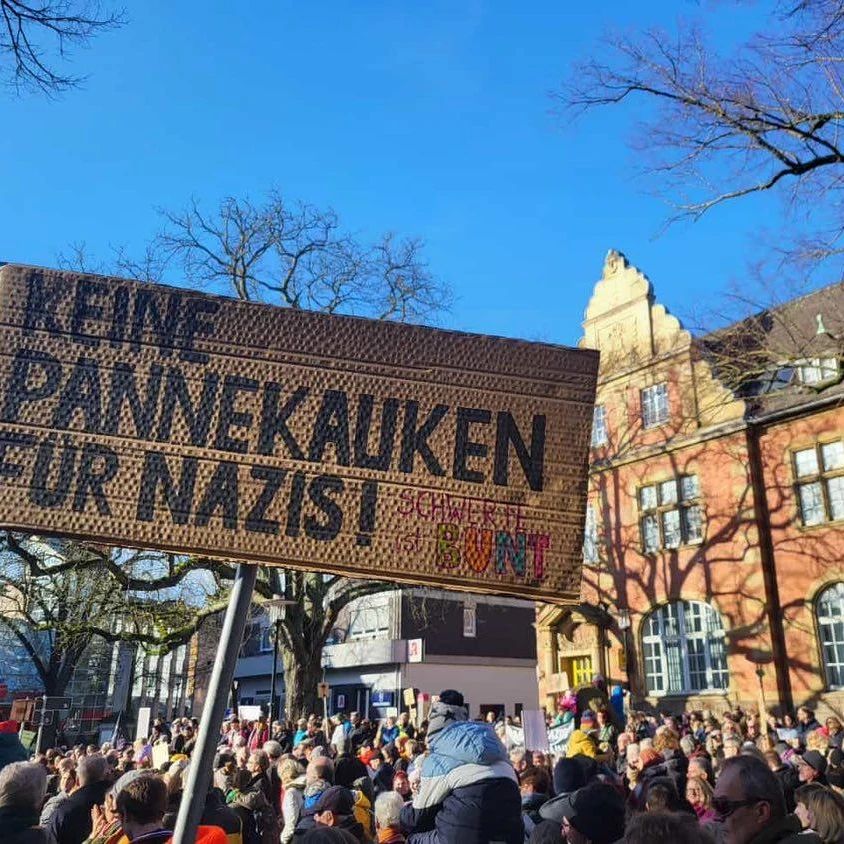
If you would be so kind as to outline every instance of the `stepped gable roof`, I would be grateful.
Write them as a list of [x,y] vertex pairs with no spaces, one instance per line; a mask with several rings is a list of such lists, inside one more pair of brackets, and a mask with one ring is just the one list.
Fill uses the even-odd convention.
[[[844,395],[844,298],[844,283],[836,283],[760,312],[726,327],[696,339],[696,344],[718,378],[735,393],[746,400],[750,416],[798,406],[822,395]],[[837,359],[837,374],[819,383],[807,384],[800,378],[799,364],[814,359]],[[827,366],[823,372],[833,375]]]

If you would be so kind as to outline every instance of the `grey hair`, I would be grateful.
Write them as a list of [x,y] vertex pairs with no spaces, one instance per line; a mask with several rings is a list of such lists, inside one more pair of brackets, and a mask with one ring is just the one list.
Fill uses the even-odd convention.
[[756,799],[770,803],[772,817],[776,819],[786,817],[786,806],[783,791],[779,781],[767,764],[753,755],[740,755],[724,761],[720,777],[733,770],[741,785],[745,799]]
[[4,766],[0,773],[0,807],[30,808],[40,811],[43,803],[46,791],[46,771],[43,766],[37,763],[23,762],[16,762]]
[[80,758],[77,768],[78,782],[83,786],[103,781],[107,779],[109,769],[109,765],[107,759],[100,755],[93,755]]
[[397,792],[384,792],[377,797],[374,806],[374,815],[378,829],[385,829],[399,826],[401,810],[404,804],[403,798]]
[[279,742],[272,740],[268,740],[263,744],[263,749],[270,758],[277,761],[282,756],[282,748]]

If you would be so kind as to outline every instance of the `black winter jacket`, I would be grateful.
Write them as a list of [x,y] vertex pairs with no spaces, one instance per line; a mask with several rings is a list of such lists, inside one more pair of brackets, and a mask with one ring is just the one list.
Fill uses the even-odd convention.
[[489,844],[493,842],[504,842],[508,844],[524,844],[524,829],[521,814],[521,799],[518,787],[513,780],[497,778],[484,780],[475,784],[455,789],[433,812],[427,809],[415,810],[412,803],[406,803],[401,812],[401,824],[404,831],[413,834],[408,838],[409,844],[451,844],[456,841],[462,844]]
[[110,785],[104,781],[83,786],[58,805],[47,826],[59,844],[81,844],[91,834],[92,828],[91,810],[94,805],[102,805]]
[[0,733],[0,769],[11,763],[28,760],[29,756],[16,733]]

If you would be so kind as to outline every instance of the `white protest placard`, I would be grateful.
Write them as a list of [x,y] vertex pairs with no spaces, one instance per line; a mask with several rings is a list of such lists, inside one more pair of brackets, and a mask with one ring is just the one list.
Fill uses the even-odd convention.
[[154,744],[152,751],[152,762],[154,770],[160,770],[162,766],[169,760],[169,745],[164,741]]
[[258,720],[262,714],[262,709],[260,705],[238,705],[238,715],[241,721],[247,720],[252,721]]
[[524,744],[526,749],[544,752],[549,752],[549,747],[548,734],[545,719],[545,713],[541,710],[523,710],[521,717],[524,733]]
[[138,711],[138,718],[135,739],[146,739],[149,735],[151,711],[151,707],[140,707]]

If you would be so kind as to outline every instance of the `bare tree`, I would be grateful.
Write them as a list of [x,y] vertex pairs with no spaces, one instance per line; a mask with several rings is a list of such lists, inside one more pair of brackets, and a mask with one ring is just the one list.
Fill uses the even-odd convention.
[[[844,145],[840,142],[844,120],[844,3],[840,0],[781,0],[770,14],[765,27],[729,56],[719,56],[698,23],[681,24],[675,33],[652,30],[633,35],[607,35],[592,58],[578,64],[556,96],[566,110],[577,114],[595,107],[638,101],[638,115],[644,115],[634,142],[641,152],[645,170],[658,179],[658,190],[667,196],[679,217],[696,219],[720,204],[776,189],[789,201],[792,241],[783,253],[806,269],[843,253],[844,217],[841,213],[841,193],[844,186]],[[714,14],[729,15],[725,3]]]
[[264,203],[229,197],[209,214],[194,200],[186,210],[162,212],[166,225],[141,261],[131,261],[123,254],[118,262],[120,271],[145,280],[160,275],[166,262],[175,259],[191,286],[232,294],[244,300],[261,300],[282,306],[406,321],[425,320],[448,305],[448,290],[433,277],[422,257],[422,241],[388,233],[368,244],[344,229],[333,209],[323,210],[301,203],[290,203],[277,191],[272,191]]
[[[288,203],[278,191],[272,191],[263,203],[229,197],[208,213],[195,200],[183,211],[162,211],[164,226],[139,259],[119,248],[112,268],[117,274],[145,281],[162,281],[173,265],[179,268],[182,283],[247,300],[265,301],[282,306],[406,321],[427,319],[442,311],[449,303],[449,289],[432,274],[423,260],[421,241],[387,234],[368,244],[343,228],[336,213],[300,203]],[[355,599],[393,588],[392,584],[262,566],[256,589],[260,598],[280,596],[291,602],[280,621],[280,638],[288,715],[296,717],[317,710],[317,684],[322,677],[322,648],[337,626],[341,611]],[[235,564],[187,556],[171,562],[155,577],[136,576],[124,586],[140,593],[176,587],[194,573],[206,569],[222,581],[232,580]],[[84,243],[75,245],[58,260],[63,268],[87,272],[103,272],[109,268],[92,258]],[[197,629],[207,611],[183,608],[182,625],[166,637],[156,636],[157,645],[180,644]]]
[[99,33],[121,26],[124,22],[123,12],[119,10],[109,11],[93,0],[36,0],[30,3],[19,0],[0,0],[0,55],[3,65],[2,72],[7,82],[17,89],[33,88],[51,95],[58,94],[79,85],[83,78],[60,71],[54,61],[56,53],[60,61],[66,61],[72,48],[86,45]]
[[5,531],[0,532],[0,624],[29,658],[48,695],[62,695],[84,653],[95,639],[108,642],[126,641],[162,653],[188,640],[202,620],[225,606],[228,591],[225,582],[231,568],[206,561],[201,576],[189,561],[166,555],[111,549],[55,539],[49,541]]

